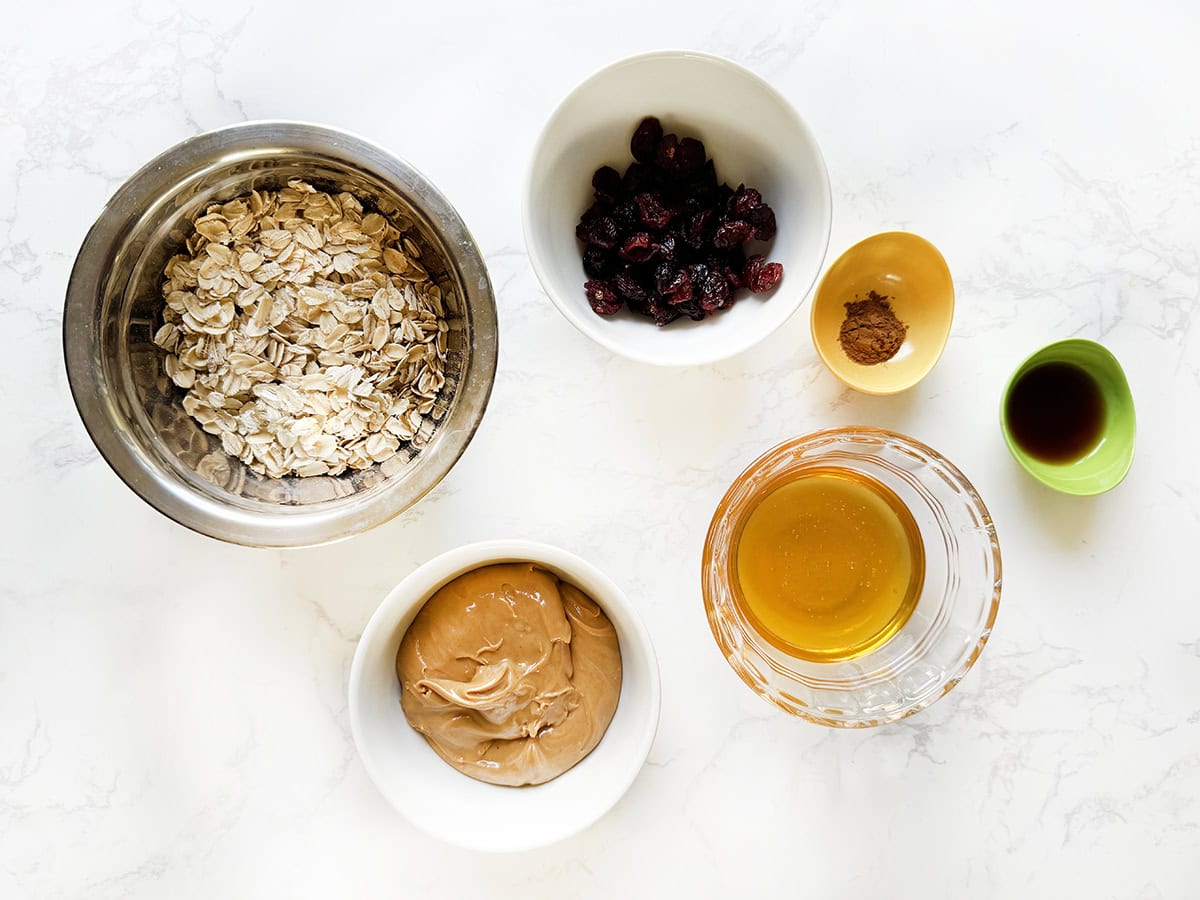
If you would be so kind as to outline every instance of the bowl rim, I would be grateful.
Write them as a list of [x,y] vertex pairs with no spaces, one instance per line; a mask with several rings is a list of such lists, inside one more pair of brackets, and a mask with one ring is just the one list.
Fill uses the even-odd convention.
[[[370,781],[391,807],[415,827],[448,843],[486,852],[520,852],[560,842],[597,822],[626,794],[643,767],[657,735],[661,712],[661,677],[653,641],[641,615],[624,591],[598,567],[572,552],[553,545],[525,539],[503,538],[480,541],[452,548],[417,566],[388,592],[372,614],[356,646],[350,669],[347,691],[350,726],[356,750]],[[508,561],[530,561],[570,576],[601,586],[603,595],[592,598],[606,613],[615,608],[633,640],[632,648],[621,643],[622,660],[629,654],[645,662],[647,681],[644,693],[647,723],[610,795],[600,798],[589,816],[567,831],[549,837],[523,841],[518,834],[506,835],[509,839],[499,844],[487,845],[462,838],[422,819],[401,793],[390,789],[372,755],[371,746],[364,738],[363,712],[360,703],[363,675],[369,650],[384,639],[389,629],[427,601],[437,589],[459,575],[481,566]],[[544,785],[519,789],[523,791],[540,790],[556,784],[554,779]]]
[[[759,454],[732,480],[716,506],[705,536],[701,561],[701,594],[709,627],[718,649],[730,669],[756,695],[792,716],[817,724],[838,729],[850,729],[878,727],[898,722],[926,709],[954,689],[973,668],[993,633],[999,610],[1003,586],[1003,561],[994,519],[976,487],[952,461],[926,443],[903,433],[875,426],[849,425],[826,428],[781,441]],[[727,641],[720,625],[720,615],[711,596],[711,563],[716,535],[723,520],[728,515],[731,498],[742,484],[771,461],[805,445],[853,435],[899,441],[938,461],[954,476],[974,507],[981,513],[991,531],[989,560],[994,569],[986,617],[979,636],[956,670],[948,674],[936,691],[895,713],[872,719],[838,719],[786,705],[778,698],[764,692],[751,682],[745,669],[733,662],[738,650]]]
[[[821,276],[815,291],[809,317],[810,333],[815,349],[825,368],[846,386],[861,393],[873,396],[893,396],[913,388],[927,377],[938,364],[948,345],[957,304],[957,296],[952,274],[944,255],[938,247],[922,235],[902,229],[891,229],[866,236],[854,243],[839,255]],[[914,376],[904,381],[897,381],[895,385],[882,389],[868,387],[844,375],[842,371],[831,363],[825,344],[817,335],[816,313],[825,282],[830,273],[843,259],[863,246],[877,240],[899,235],[914,239],[926,245],[937,257],[946,271],[949,285],[949,312],[947,328],[937,352],[925,368]],[[870,367],[855,364],[857,369],[865,369]]]
[[[187,137],[163,150],[128,177],[106,201],[83,240],[70,272],[64,298],[62,333],[63,355],[71,397],[90,439],[110,468],[142,501],[189,530],[227,542],[258,547],[283,548],[313,546],[341,541],[396,517],[428,494],[460,459],[481,424],[494,384],[498,353],[496,298],[481,250],[457,211],[426,176],[399,155],[353,132],[313,122],[285,119],[263,119],[236,123]],[[480,391],[478,412],[459,429],[459,445],[446,444],[437,467],[423,471],[418,467],[402,482],[414,490],[398,502],[392,485],[357,503],[323,502],[310,509],[283,506],[247,511],[198,494],[160,474],[122,439],[123,422],[105,399],[109,390],[96,356],[100,353],[95,311],[102,300],[108,264],[118,251],[131,227],[171,184],[193,178],[242,156],[253,158],[265,149],[302,142],[307,151],[327,154],[348,167],[362,169],[410,199],[417,193],[424,214],[434,216],[442,240],[460,254],[452,262],[471,297],[463,297],[475,334],[491,334],[491,339],[473,342],[462,384],[475,383]],[[186,168],[175,165],[180,153],[208,154]]]
[[[813,291],[828,253],[832,229],[832,186],[827,165],[815,135],[793,104],[768,81],[750,69],[720,55],[687,48],[664,48],[635,54],[604,65],[588,74],[558,102],[542,127],[526,165],[522,186],[522,230],[528,258],[544,293],[558,310],[579,332],[616,354],[640,363],[670,368],[703,365],[720,362],[750,350],[791,321]],[[563,108],[585,88],[613,70],[653,59],[673,60],[688,59],[699,60],[748,78],[780,103],[788,112],[809,143],[822,174],[822,195],[825,225],[819,261],[808,284],[797,290],[795,303],[786,316],[770,328],[718,352],[666,359],[651,353],[640,352],[607,335],[585,316],[561,299],[551,287],[539,248],[532,238],[531,196],[536,166],[551,129],[559,117]]]

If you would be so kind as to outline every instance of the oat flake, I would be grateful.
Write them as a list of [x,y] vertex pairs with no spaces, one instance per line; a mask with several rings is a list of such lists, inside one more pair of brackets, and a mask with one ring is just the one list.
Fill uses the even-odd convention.
[[446,331],[443,294],[418,261],[419,245],[377,212],[364,215],[361,202],[350,193],[327,194],[298,179],[279,191],[256,191],[228,202],[211,205],[197,222],[184,254],[173,256],[164,269],[164,319],[153,340],[165,352],[164,373],[185,392],[183,407],[207,432],[220,437],[222,449],[257,473],[271,477],[333,475],[385,461],[418,434],[445,383]]

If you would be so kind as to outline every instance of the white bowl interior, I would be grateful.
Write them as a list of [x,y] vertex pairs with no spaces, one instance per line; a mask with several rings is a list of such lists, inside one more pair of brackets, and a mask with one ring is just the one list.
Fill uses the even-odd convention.
[[[385,798],[414,825],[443,840],[472,849],[497,852],[527,850],[561,840],[585,828],[609,810],[630,786],[646,759],[657,728],[660,704],[658,665],[646,627],[621,590],[599,570],[565,550],[525,541],[492,541],[455,549],[422,565],[390,592],[370,621],[358,645],[351,670],[349,703],[352,731],[366,770]],[[423,738],[408,725],[402,709],[395,660],[402,637],[424,602],[440,587],[461,573],[492,562],[535,561],[583,590],[601,606],[615,626],[622,656],[623,682],[616,713],[600,743],[583,761],[553,781],[534,787],[514,788],[485,784],[458,772],[438,757]]]
[[[699,364],[725,358],[752,346],[785,322],[800,306],[818,276],[828,244],[831,221],[830,189],[826,167],[814,138],[790,104],[758,76],[726,60],[693,52],[671,51],[630,58],[598,72],[567,97],[547,123],[532,159],[524,206],[525,236],[532,264],[550,298],[578,329],[616,352],[641,361],[667,365]],[[778,215],[778,234],[770,244],[751,244],[747,252],[763,252],[784,266],[784,279],[771,295],[744,295],[730,309],[699,322],[680,320],[663,329],[624,310],[612,318],[601,318],[590,309],[582,286],[585,280],[575,229],[581,214],[592,203],[591,177],[596,168],[608,164],[622,172],[632,160],[628,142],[637,123],[646,115],[658,115],[667,131],[702,139],[722,181],[756,187]]]

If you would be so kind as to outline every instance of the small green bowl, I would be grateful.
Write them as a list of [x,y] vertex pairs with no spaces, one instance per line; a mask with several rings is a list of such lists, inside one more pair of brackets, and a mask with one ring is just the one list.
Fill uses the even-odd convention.
[[[1123,369],[1109,350],[1095,342],[1083,339],[1067,339],[1044,347],[1029,357],[1015,370],[1004,391],[1000,407],[1001,428],[1009,450],[1024,469],[1048,487],[1067,494],[1085,496],[1103,493],[1116,487],[1125,477],[1133,461],[1136,431],[1136,421],[1133,398]],[[1095,447],[1080,459],[1066,463],[1049,463],[1030,455],[1016,441],[1011,432],[1007,416],[1008,399],[1016,381],[1033,367],[1050,362],[1070,363],[1081,368],[1093,378],[1100,388],[1105,406],[1106,420],[1101,438]]]

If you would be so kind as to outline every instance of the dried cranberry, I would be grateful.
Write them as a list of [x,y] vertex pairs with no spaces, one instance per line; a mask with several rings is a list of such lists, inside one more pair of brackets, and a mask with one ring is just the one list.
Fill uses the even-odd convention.
[[590,280],[585,283],[587,298],[592,309],[599,315],[610,316],[619,311],[623,304],[621,300],[616,294],[608,283],[601,280]]
[[665,278],[660,275],[656,278],[656,287],[663,300],[672,305],[684,303],[691,299],[693,295],[693,286],[689,272],[685,269],[676,269],[669,272]]
[[721,212],[718,206],[714,201],[715,192],[708,187],[694,185],[690,183],[683,188],[684,196],[679,202],[680,207],[687,207],[689,212],[693,213],[703,209],[711,209],[715,212]]
[[693,194],[689,193],[676,203],[678,214],[689,216],[693,215],[706,207],[706,205],[701,198]]
[[650,234],[642,231],[631,236],[621,247],[619,254],[622,258],[635,263],[642,263],[648,261],[654,254],[657,248]]
[[658,229],[665,229],[674,215],[674,211],[664,204],[661,197],[651,192],[644,192],[639,194],[634,198],[639,211],[640,221],[645,225],[651,228]]
[[654,161],[658,168],[666,172],[673,172],[676,164],[679,142],[676,134],[665,134],[657,146]]
[[714,162],[710,159],[706,161],[704,165],[693,178],[690,186],[693,193],[708,196],[715,192],[718,186]]
[[746,259],[746,254],[743,246],[737,246],[727,250],[715,252],[714,256],[718,256],[740,272],[744,267]]
[[626,300],[636,304],[645,303],[648,298],[648,294],[646,290],[632,273],[626,271],[617,275],[612,281],[612,286],[616,293]]
[[729,211],[732,217],[745,218],[750,211],[762,203],[762,197],[759,191],[753,188],[748,188],[742,183],[735,192],[729,203]]
[[635,159],[622,172],[608,165],[596,170],[592,179],[596,199],[581,218],[576,233],[584,245],[583,258],[589,301],[600,314],[611,315],[623,306],[664,326],[683,314],[695,320],[732,305],[740,288],[748,287],[758,294],[775,288],[782,276],[782,266],[759,257],[747,258],[744,246],[753,238],[769,240],[776,234],[775,214],[756,189],[742,184],[735,189],[719,181],[716,168],[700,140],[665,133],[659,120],[648,116],[635,129],[629,145]]
[[659,169],[673,178],[683,180],[699,173],[703,170],[706,160],[704,145],[694,138],[686,138],[679,140],[675,134],[666,134],[658,145],[655,162]]
[[748,258],[744,271],[745,284],[751,292],[757,294],[767,292],[777,286],[783,275],[783,266],[778,263],[767,263],[761,255],[755,255]]
[[594,279],[602,279],[606,276],[610,268],[608,254],[600,248],[589,246],[584,250],[583,259],[583,268],[588,277]]
[[591,222],[607,213],[609,206],[598,201],[593,203],[580,217],[580,222],[585,224]]
[[659,145],[663,138],[663,129],[659,120],[654,117],[646,117],[639,124],[635,130],[631,139],[630,146],[631,153],[636,160],[645,163],[653,162]]
[[607,249],[611,248],[616,244],[618,237],[618,230],[615,221],[607,216],[602,216],[587,223],[583,226],[583,240],[589,245]]
[[728,262],[719,262],[715,264],[710,264],[710,270],[720,273],[729,284],[733,290],[740,288],[745,287],[743,275],[744,267],[744,263],[739,263],[736,267]]
[[635,162],[630,164],[625,173],[622,180],[622,190],[629,195],[635,195],[640,192],[653,189],[658,184],[658,178],[654,169],[650,166]]
[[652,289],[644,289],[644,295],[639,299],[637,298],[625,297],[627,307],[630,311],[643,316],[650,316],[650,304],[652,297]]
[[668,234],[660,239],[658,246],[658,254],[660,258],[668,262],[673,262],[676,258],[678,241],[675,235]]
[[732,220],[721,225],[717,230],[713,239],[714,246],[719,249],[726,249],[743,244],[750,239],[753,234],[753,228],[750,223],[740,220]]
[[719,271],[711,271],[701,284],[699,300],[700,305],[706,312],[711,313],[731,305],[733,290],[727,279]]
[[706,158],[706,152],[703,143],[696,139],[688,137],[681,140],[678,145],[673,172],[680,178],[689,178],[701,172],[705,166]]
[[708,233],[713,216],[713,212],[708,209],[702,209],[690,218],[684,232],[684,239],[687,244],[694,249],[701,249],[708,240]]
[[680,312],[675,308],[652,298],[649,304],[648,312],[654,319],[657,326],[664,327],[679,318]]
[[616,206],[611,213],[611,217],[617,225],[619,235],[625,236],[642,229],[636,204],[630,200]]
[[615,169],[609,166],[603,166],[594,173],[592,180],[592,185],[598,197],[610,201],[614,200],[619,195],[621,184],[621,176]]
[[759,240],[767,241],[773,238],[777,232],[776,217],[771,207],[765,204],[761,204],[748,213],[747,220],[754,228],[754,237]]
[[576,228],[576,235],[579,240],[588,244],[588,225],[600,218],[604,215],[604,211],[598,203],[594,203],[581,215],[579,223]]

